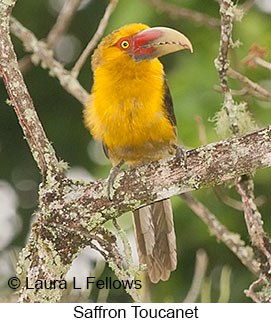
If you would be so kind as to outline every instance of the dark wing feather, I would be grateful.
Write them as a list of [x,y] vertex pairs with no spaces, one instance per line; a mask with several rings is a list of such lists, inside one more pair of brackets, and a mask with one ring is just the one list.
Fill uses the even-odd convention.
[[169,120],[173,127],[177,127],[176,120],[173,107],[173,103],[169,88],[165,79],[164,80],[164,91],[165,89],[164,98],[164,107],[166,110],[168,120]]
[[109,159],[109,151],[107,146],[103,141],[102,143],[103,150],[104,152],[106,157]]

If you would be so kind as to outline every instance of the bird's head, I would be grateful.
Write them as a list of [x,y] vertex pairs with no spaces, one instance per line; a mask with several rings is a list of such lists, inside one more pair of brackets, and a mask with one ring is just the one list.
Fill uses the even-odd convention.
[[94,70],[100,65],[108,62],[112,63],[114,61],[132,60],[136,63],[137,62],[149,60],[174,52],[184,49],[189,49],[192,53],[193,51],[192,45],[188,38],[181,33],[173,29],[164,27],[157,27],[151,28],[143,24],[129,24],[113,32],[104,38],[96,49],[92,58],[92,65]]

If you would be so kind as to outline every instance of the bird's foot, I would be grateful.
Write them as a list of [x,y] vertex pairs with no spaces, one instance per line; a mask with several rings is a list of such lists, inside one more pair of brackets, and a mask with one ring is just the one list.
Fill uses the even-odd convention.
[[121,171],[121,166],[122,166],[124,162],[122,160],[120,163],[115,166],[112,167],[110,171],[109,175],[107,179],[106,190],[108,198],[112,201],[114,196],[115,189],[114,186],[114,182],[117,176]]
[[180,163],[182,165],[186,168],[187,168],[187,156],[186,149],[182,146],[174,145],[174,147],[176,150],[176,158]]

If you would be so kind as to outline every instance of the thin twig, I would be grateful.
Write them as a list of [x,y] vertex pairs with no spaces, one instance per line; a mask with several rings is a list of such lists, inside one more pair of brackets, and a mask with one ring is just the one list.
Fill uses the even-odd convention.
[[252,81],[248,78],[240,73],[236,71],[231,68],[230,67],[227,71],[227,74],[232,78],[240,80],[243,83],[249,86],[267,100],[271,100],[271,92],[260,86],[259,84]]
[[254,188],[253,181],[248,177],[244,176],[241,178],[236,178],[236,186],[240,195],[241,195],[244,208],[245,219],[248,230],[249,235],[251,239],[252,244],[254,247],[254,251],[261,264],[261,270],[263,274],[271,280],[271,240],[264,231],[263,226],[262,218],[260,213],[257,208],[254,201]]
[[[239,211],[243,211],[244,209],[243,203],[228,196],[224,193],[222,191],[222,186],[216,186],[215,188],[214,186],[214,191],[217,197],[226,205],[230,206],[230,207]],[[255,205],[260,206],[261,206],[266,202],[266,198],[263,196],[258,196],[255,200]]]
[[225,95],[230,92],[227,77],[227,71],[229,66],[228,53],[229,49],[232,45],[232,40],[231,36],[232,32],[232,20],[233,18],[231,13],[233,6],[232,1],[222,0],[220,5],[221,25],[221,31],[219,51],[218,57],[215,60],[215,65],[218,72],[221,88],[224,95],[224,101],[225,99]]
[[201,117],[202,116],[196,115],[194,119],[196,122],[198,130],[199,138],[201,145],[206,145],[207,143],[207,138],[205,126]]
[[19,22],[13,17],[11,17],[11,23],[10,27],[12,33],[22,41],[25,47],[30,49],[41,60],[43,68],[48,68],[50,71],[50,75],[55,76],[58,78],[61,84],[66,91],[74,96],[77,100],[83,104],[85,103],[88,97],[88,94],[80,84],[76,78],[57,61],[53,58],[51,50],[47,46],[45,42],[39,41],[31,31],[26,28]]
[[66,1],[58,16],[57,20],[55,24],[52,28],[47,37],[47,44],[49,48],[53,48],[55,45],[57,41],[67,30],[76,12],[80,5],[81,1],[82,0],[69,0],[67,1]]
[[[249,89],[245,87],[239,90],[231,90],[232,95],[235,96],[244,96],[249,94]],[[215,84],[213,87],[214,90],[218,92],[222,93],[222,88],[218,85]]]
[[174,19],[178,18],[182,18],[191,20],[205,26],[213,28],[219,28],[220,26],[220,21],[216,18],[211,17],[205,14],[185,8],[181,8],[178,6],[171,4],[169,4],[160,0],[142,0],[154,6],[161,11],[166,12],[170,17]]
[[266,60],[263,59],[259,57],[256,57],[255,60],[256,63],[261,66],[267,69],[271,70],[271,63],[266,61]]
[[[249,87],[243,87],[243,88],[239,90],[235,90],[231,89],[231,92],[232,96],[253,96],[257,98],[258,99],[265,101],[270,101],[271,99],[266,97],[262,95],[256,91]],[[222,90],[220,86],[216,85],[213,86],[214,90],[218,92],[222,92]]]
[[134,276],[137,274],[138,274],[139,268],[134,264],[132,256],[132,249],[130,244],[124,231],[120,226],[117,221],[117,219],[113,219],[113,224],[117,231],[122,241],[123,246],[124,250],[125,258],[128,268],[127,267],[127,272]]
[[[74,16],[76,11],[78,8],[80,4],[81,0],[69,0],[65,2],[65,3],[58,16],[57,20],[55,24],[52,28],[47,37],[47,42],[48,48],[53,48],[58,40],[67,30]],[[32,64],[31,55],[27,55],[23,57],[23,58],[19,60],[19,67],[21,71],[23,73],[27,71],[27,70],[31,65]]]
[[21,72],[24,73],[31,67],[32,63],[31,59],[31,55],[27,54],[21,58],[18,62],[18,65]]
[[257,294],[255,291],[255,289],[260,287],[265,284],[265,282],[263,278],[259,278],[259,279],[253,282],[249,287],[249,289],[244,291],[246,296],[251,298],[255,303],[261,303],[262,301],[262,300]]
[[[256,0],[248,0],[243,4],[239,5],[237,8],[241,10],[245,13],[251,8],[255,5]],[[223,0],[213,0],[215,1],[220,5],[222,1]]]
[[189,291],[186,297],[183,302],[186,303],[195,303],[200,293],[202,282],[205,276],[206,270],[207,270],[208,260],[207,254],[204,249],[199,249],[196,254],[196,261],[194,274],[191,286]]
[[[107,251],[108,255],[107,261],[114,272],[120,281],[129,281],[131,278],[131,276],[134,276],[136,272],[135,268],[130,267],[127,269],[124,268],[124,262],[123,264],[124,259],[119,250],[115,238],[115,242],[113,243],[106,238],[111,235],[114,235],[110,231],[104,228],[103,229],[104,233],[103,234],[103,248]],[[132,298],[135,302],[140,302],[141,300],[141,296],[137,291],[137,290],[133,284],[132,288],[127,288],[126,290],[127,292]],[[115,222],[114,226],[115,225],[121,230],[116,221]],[[132,250],[128,251],[127,249],[128,253]],[[132,256],[130,254],[130,256],[128,258]],[[130,269],[131,271],[128,270]]]
[[220,84],[224,98],[224,102],[223,107],[225,110],[229,119],[230,129],[232,135],[236,135],[240,132],[237,124],[237,110],[235,105],[233,99],[228,83],[227,74],[229,67],[229,63],[228,56],[229,48],[232,47],[232,29],[233,13],[232,15],[233,7],[233,2],[229,0],[222,0],[220,4],[221,28],[220,43],[218,56],[215,60],[215,66],[217,70],[219,76]]
[[96,32],[81,55],[74,66],[72,70],[72,76],[77,77],[81,69],[90,53],[96,46],[98,42],[101,38],[108,23],[109,19],[115,8],[118,3],[118,0],[110,0],[110,2],[105,11],[105,13],[99,24],[98,28]]
[[217,186],[213,189],[216,195],[219,199],[221,201],[226,205],[227,205],[234,209],[239,211],[243,211],[243,206],[242,202],[241,202],[237,200],[233,199],[222,192],[222,190],[221,186]]
[[241,9],[246,13],[247,12],[255,5],[256,1],[257,0],[249,0],[247,1],[238,7]]
[[188,205],[207,225],[211,233],[215,235],[219,240],[223,241],[226,245],[241,261],[247,268],[257,276],[259,276],[259,266],[258,262],[254,259],[252,255],[252,251],[249,247],[245,245],[245,242],[241,240],[239,234],[231,232],[222,224],[218,220],[205,206],[189,194],[185,193],[181,195],[182,198]]
[[231,273],[231,269],[228,265],[224,265],[221,272],[220,281],[220,293],[219,297],[217,301],[219,303],[227,303],[229,302],[230,292],[230,283]]

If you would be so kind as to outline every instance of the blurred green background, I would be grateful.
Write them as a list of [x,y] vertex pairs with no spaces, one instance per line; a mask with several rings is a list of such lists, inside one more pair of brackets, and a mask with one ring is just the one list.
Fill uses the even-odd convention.
[[[162,58],[173,98],[180,140],[187,147],[201,146],[195,116],[200,116],[206,129],[207,142],[213,142],[218,140],[213,123],[209,121],[221,107],[223,99],[219,92],[214,91],[214,85],[219,83],[213,60],[217,57],[220,33],[218,29],[210,28],[190,20],[179,18],[173,19],[142,0],[120,0],[118,5],[109,22],[105,34],[128,23],[140,22],[153,26],[165,26],[177,29],[189,37],[194,47],[193,56],[187,51],[175,53]],[[0,91],[0,248],[0,296],[2,300],[8,300],[11,292],[7,287],[7,279],[13,275],[17,252],[26,244],[34,212],[37,208],[38,188],[41,177],[24,138],[16,116],[11,107],[5,103],[7,95],[2,81]],[[156,302],[182,302],[190,287],[194,272],[195,256],[198,249],[205,249],[209,260],[203,297],[199,296],[198,301],[208,301],[217,302],[220,293],[230,286],[230,297],[224,297],[224,301],[235,302],[250,302],[243,292],[255,278],[227,248],[208,232],[208,228],[187,206],[178,196],[173,201],[178,254],[178,269],[173,272],[169,281],[149,286],[150,300]],[[82,122],[82,105],[61,87],[58,80],[50,76],[48,72],[39,66],[33,66],[24,73],[25,80],[39,116],[48,137],[55,149],[58,157],[68,162],[70,166],[69,176],[83,179],[107,177],[111,166],[103,155],[100,145],[94,142]],[[234,23],[234,40],[240,40],[241,46],[230,53],[231,65],[262,85],[271,88],[271,76],[269,71],[262,68],[250,69],[240,62],[247,54],[250,47],[255,43],[269,51],[266,59],[270,60],[271,36],[271,10],[269,1],[258,1],[256,5],[250,9],[241,22]],[[94,33],[108,3],[106,0],[83,0],[83,4],[73,20],[67,34],[58,41],[54,56],[70,69]],[[62,0],[26,0],[18,2],[13,12],[14,16],[40,39],[45,38],[52,27],[63,4]],[[231,230],[239,233],[244,241],[249,242],[243,214],[222,203],[211,188],[192,193],[204,204]],[[270,204],[271,200],[271,169],[264,169],[254,174],[256,196],[260,196],[265,200],[260,208],[267,233],[271,230]],[[82,295],[75,294],[66,299],[74,301],[80,300],[118,302],[130,302],[131,298],[122,290],[113,290],[103,294],[94,289]],[[260,128],[271,123],[271,103],[260,101],[251,97],[235,97],[236,101],[246,100]],[[199,11],[219,19],[219,4],[213,0],[169,0],[164,2]],[[79,266],[88,275],[114,276],[112,272],[93,251],[87,250],[83,253],[87,255]],[[89,57],[79,76],[79,81],[86,90],[90,91],[92,84],[92,76]],[[133,231],[130,213],[120,217],[120,223],[131,237]],[[20,60],[26,53],[22,43],[12,35],[16,52]],[[234,188],[223,186],[223,193],[236,199],[240,200]],[[223,268],[231,268],[230,280],[224,279],[221,287],[221,273]],[[230,85],[235,89],[240,89],[240,83],[231,80]],[[239,1],[240,6],[246,1]]]

